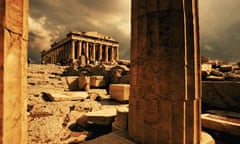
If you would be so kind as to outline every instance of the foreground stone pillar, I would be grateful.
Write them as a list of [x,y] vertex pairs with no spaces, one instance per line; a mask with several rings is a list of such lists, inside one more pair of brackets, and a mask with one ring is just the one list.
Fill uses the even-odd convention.
[[197,0],[166,0],[162,1],[154,0],[132,0],[132,33],[131,68],[131,94],[129,102],[129,135],[135,140],[141,143],[152,144],[199,144],[201,135],[200,110],[201,103],[200,92],[200,53],[199,49],[198,16],[197,9],[198,5]]
[[27,82],[26,78],[27,72],[27,53],[28,31],[28,0],[20,0],[14,1],[4,0],[0,0],[0,19],[1,23],[0,28],[0,144],[23,144],[27,143],[27,128],[26,105],[26,96]]

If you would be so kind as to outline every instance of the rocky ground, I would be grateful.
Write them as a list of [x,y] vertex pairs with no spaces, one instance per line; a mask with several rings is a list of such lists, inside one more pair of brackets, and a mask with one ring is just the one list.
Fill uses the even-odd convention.
[[111,125],[101,125],[91,124],[87,123],[86,117],[86,113],[100,110],[107,109],[121,105],[122,104],[110,99],[104,100],[95,99],[90,97],[83,100],[69,101],[61,101],[57,102],[49,101],[44,92],[53,91],[57,93],[60,93],[64,91],[69,91],[69,87],[63,75],[66,75],[66,70],[70,68],[67,66],[47,65],[29,64],[28,69],[28,73],[27,77],[28,81],[28,95],[27,93],[28,103],[27,107],[28,115],[28,144],[41,144],[45,143],[54,144],[80,143],[86,140],[91,139],[100,135],[111,131]]
[[[88,93],[89,97],[79,100],[51,101],[46,93],[49,92],[59,93],[72,91],[66,78],[66,76],[92,75],[99,75],[104,76],[105,84],[101,89],[108,91],[109,84],[118,83],[129,84],[130,78],[130,72],[129,74],[130,64],[126,64],[111,66],[106,65],[102,66],[96,66],[96,67],[89,65],[83,68],[79,68],[71,66],[62,66],[47,64],[49,65],[29,64],[27,77],[28,81],[28,92],[27,96],[28,100],[28,105],[27,109],[28,113],[28,144],[44,144],[42,143],[56,144],[81,143],[112,131],[112,121],[108,124],[103,124],[102,119],[99,124],[93,123],[89,123],[87,114],[94,112],[100,112],[106,110],[116,109],[124,104],[111,99],[109,95],[104,96],[92,95]],[[239,63],[235,64],[230,64],[220,63],[216,61],[207,61],[202,64],[202,81],[240,81],[240,72]],[[213,133],[209,132],[214,136],[218,143],[227,144],[230,140],[239,138],[228,137],[221,140],[224,136],[219,136],[219,134]],[[203,97],[203,104],[207,101]]]

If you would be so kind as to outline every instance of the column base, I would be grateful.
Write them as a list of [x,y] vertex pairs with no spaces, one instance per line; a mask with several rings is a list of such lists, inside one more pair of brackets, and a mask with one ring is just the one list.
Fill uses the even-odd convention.
[[[120,131],[115,131],[111,133],[107,134],[92,140],[84,142],[84,144],[91,144],[108,143],[112,143],[114,141],[115,143],[119,143],[124,144],[124,143],[129,144],[138,144],[138,143],[132,140],[128,135],[128,134],[127,130],[118,130]],[[215,142],[213,138],[207,133],[206,132],[202,132],[202,136],[200,144],[215,144]]]
[[215,144],[215,140],[213,139],[211,135],[203,131],[202,131],[200,144]]

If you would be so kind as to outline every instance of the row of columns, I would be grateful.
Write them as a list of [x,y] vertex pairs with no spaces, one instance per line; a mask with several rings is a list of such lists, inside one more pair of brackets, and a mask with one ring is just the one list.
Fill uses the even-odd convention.
[[92,43],[85,41],[76,40],[73,40],[69,41],[57,48],[52,49],[52,50],[43,56],[43,60],[47,63],[60,63],[64,60],[71,60],[75,61],[79,60],[81,56],[85,56],[87,61],[87,65],[89,63],[103,62],[106,63],[111,62],[115,62],[119,60],[119,46],[117,45],[107,45],[99,43]]
[[97,62],[95,61],[111,62],[118,61],[119,59],[119,47],[117,46],[109,45],[105,45],[98,43],[93,43],[77,40],[79,41],[72,40],[71,43],[71,54],[70,58],[74,60],[78,59],[79,57],[85,55],[88,60],[88,62]]

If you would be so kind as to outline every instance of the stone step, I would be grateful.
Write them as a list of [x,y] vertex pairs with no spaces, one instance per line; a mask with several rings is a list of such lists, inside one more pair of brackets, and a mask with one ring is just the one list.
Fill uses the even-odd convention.
[[202,114],[201,117],[202,123],[202,127],[205,128],[216,131],[224,133],[227,133],[233,135],[240,136],[240,119],[224,117],[225,116],[218,116],[220,115],[205,113],[207,114]]

